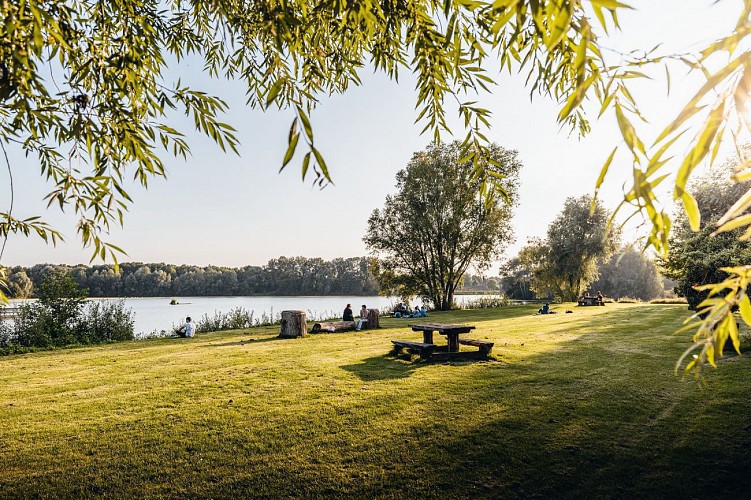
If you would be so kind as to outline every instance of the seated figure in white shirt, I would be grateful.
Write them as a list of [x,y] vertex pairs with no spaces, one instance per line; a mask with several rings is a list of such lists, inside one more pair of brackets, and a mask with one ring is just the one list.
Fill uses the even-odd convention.
[[178,335],[182,337],[191,338],[195,336],[196,330],[196,324],[192,321],[191,317],[187,317],[184,325],[180,327],[177,331]]
[[367,319],[368,315],[368,311],[365,305],[362,305],[362,307],[360,311],[360,318],[357,323],[356,330],[361,330],[364,322],[365,324],[368,320]]

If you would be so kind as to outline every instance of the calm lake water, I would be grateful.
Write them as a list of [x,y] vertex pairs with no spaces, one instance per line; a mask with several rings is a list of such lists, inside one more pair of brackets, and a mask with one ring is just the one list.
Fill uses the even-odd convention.
[[[218,312],[225,313],[240,307],[254,312],[254,319],[269,318],[278,320],[282,310],[305,310],[309,320],[317,320],[327,318],[340,318],[346,304],[350,302],[356,317],[362,303],[369,308],[390,309],[398,302],[398,298],[377,296],[360,297],[342,296],[263,296],[241,297],[174,297],[180,304],[170,305],[172,297],[108,299],[91,299],[95,300],[122,300],[126,307],[134,312],[134,329],[137,337],[164,330],[168,331],[182,324],[186,316],[190,316],[197,322],[205,315],[212,317]],[[462,295],[456,297],[456,302],[460,304],[465,301],[477,299],[478,295]]]

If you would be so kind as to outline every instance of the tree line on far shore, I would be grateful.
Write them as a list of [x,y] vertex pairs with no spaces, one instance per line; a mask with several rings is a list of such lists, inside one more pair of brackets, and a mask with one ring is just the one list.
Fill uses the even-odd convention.
[[240,268],[131,262],[121,263],[118,274],[112,265],[69,265],[40,264],[30,267],[12,267],[9,273],[9,291],[11,297],[22,298],[35,296],[45,276],[61,271],[71,276],[82,289],[87,289],[89,297],[222,296],[266,295],[378,295],[379,288],[369,269],[369,261],[366,257],[338,258],[328,261],[318,258],[294,257],[279,257],[262,266],[245,266]]
[[[120,264],[120,272],[116,273],[113,265],[88,265],[40,264],[29,267],[16,266],[9,270],[9,296],[13,298],[36,297],[45,276],[51,276],[60,271],[71,276],[81,288],[87,290],[90,297],[220,296],[273,295],[342,295],[365,296],[379,295],[380,289],[379,284],[372,274],[370,258],[364,257],[338,258],[328,261],[318,258],[296,257],[279,257],[262,266],[246,266],[238,268],[211,266],[178,265],[159,263],[128,262]],[[465,275],[465,289],[473,291],[499,291],[499,278]]]

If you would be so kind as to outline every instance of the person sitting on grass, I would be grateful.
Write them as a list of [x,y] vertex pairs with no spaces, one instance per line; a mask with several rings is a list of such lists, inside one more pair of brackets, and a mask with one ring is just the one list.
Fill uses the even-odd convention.
[[186,323],[177,330],[178,336],[186,338],[191,338],[195,336],[196,330],[196,324],[192,321],[191,317],[186,317]]
[[549,309],[549,305],[550,304],[546,303],[538,310],[538,314],[548,314],[550,313]]
[[422,305],[421,309],[420,310],[420,316],[423,317],[427,317],[427,309],[425,305]]
[[400,302],[396,307],[394,313],[394,317],[397,318],[408,317],[409,315],[407,310],[404,304]]

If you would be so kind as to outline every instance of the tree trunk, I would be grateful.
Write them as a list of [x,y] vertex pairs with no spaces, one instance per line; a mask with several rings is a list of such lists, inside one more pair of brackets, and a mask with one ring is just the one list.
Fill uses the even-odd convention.
[[281,326],[280,337],[285,338],[291,338],[304,337],[307,335],[306,312],[298,310],[281,311]]
[[380,314],[378,309],[369,309],[368,312],[368,318],[367,316],[368,321],[366,324],[368,329],[380,328]]

